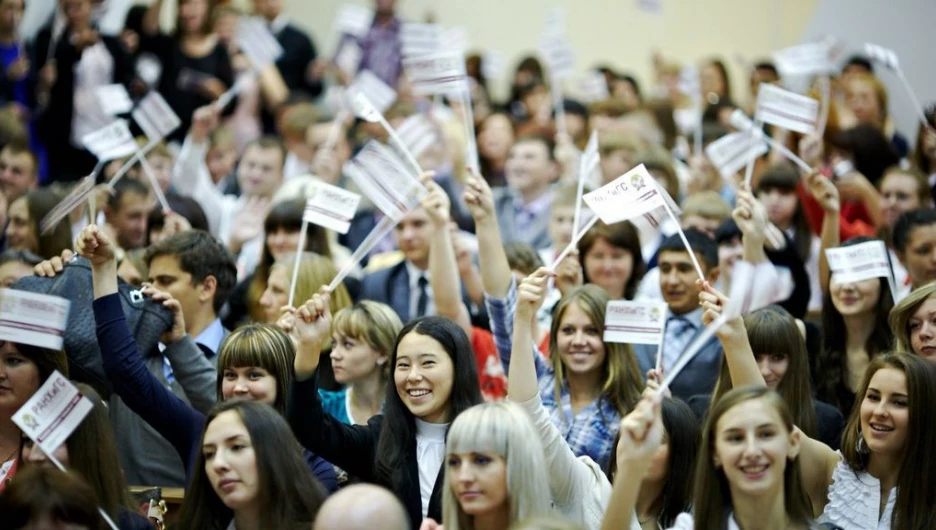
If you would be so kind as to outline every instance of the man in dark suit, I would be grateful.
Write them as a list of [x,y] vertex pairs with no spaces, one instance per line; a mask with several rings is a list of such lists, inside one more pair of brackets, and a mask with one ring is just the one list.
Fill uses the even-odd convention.
[[551,143],[546,137],[530,136],[519,139],[511,148],[505,167],[505,175],[507,187],[494,190],[494,206],[502,236],[505,242],[517,241],[529,244],[537,250],[549,247],[551,242],[548,233],[552,195],[552,183],[559,177],[559,167],[554,157]]
[[[662,349],[662,363],[664,374],[676,364],[685,350],[705,328],[702,322],[702,310],[699,304],[700,286],[696,284],[698,276],[689,253],[679,235],[675,234],[664,241],[659,250],[660,285],[664,301],[668,304],[666,327]],[[722,355],[722,348],[716,337],[712,337],[706,342],[697,356],[685,367],[671,384],[670,389],[675,397],[686,400],[695,395],[711,393],[719,373]],[[710,284],[714,284],[718,277],[718,250],[714,240],[696,229],[687,229],[685,235]],[[655,368],[657,347],[649,345],[633,345],[642,373]]]

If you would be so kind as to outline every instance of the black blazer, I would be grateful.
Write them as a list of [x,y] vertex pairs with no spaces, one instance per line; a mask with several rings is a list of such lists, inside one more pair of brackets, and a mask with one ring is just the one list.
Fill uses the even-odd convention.
[[[363,481],[380,485],[389,489],[398,497],[405,507],[413,530],[417,530],[423,520],[415,438],[412,443],[393,477],[384,477],[376,472],[377,446],[382,428],[383,414],[371,418],[366,426],[344,424],[324,412],[318,393],[317,374],[306,381],[292,383],[287,410],[287,419],[301,445]],[[442,488],[444,484],[444,463],[439,469],[428,508],[427,517],[442,523]]]
[[[404,260],[397,264],[365,275],[361,280],[360,299],[368,299],[383,303],[391,307],[398,315],[404,324],[411,320],[410,309],[410,296],[411,292],[408,272]],[[472,324],[479,327],[486,328],[488,319],[486,311],[480,310],[476,311],[462,284],[462,300],[471,314]]]

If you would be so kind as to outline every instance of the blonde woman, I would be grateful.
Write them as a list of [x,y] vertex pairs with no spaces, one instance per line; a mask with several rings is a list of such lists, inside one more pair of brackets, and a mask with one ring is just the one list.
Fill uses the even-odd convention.
[[936,363],[936,283],[930,283],[911,292],[892,309],[889,316],[889,324],[895,340],[896,351],[911,351]]
[[453,423],[448,434],[446,447],[445,482],[443,489],[443,514],[446,530],[507,530],[526,518],[551,515],[550,498],[543,451],[536,433],[526,413],[516,405],[504,402],[477,405],[462,413]]
[[[270,270],[266,288],[258,301],[266,323],[276,323],[281,314],[281,308],[288,305],[295,254],[289,254],[274,263]],[[294,304],[299,304],[311,298],[321,287],[329,284],[338,273],[331,259],[312,253],[303,253],[300,258],[299,269],[295,284]],[[343,283],[337,287],[330,297],[330,308],[334,313],[351,305],[351,299]]]
[[338,312],[331,325],[332,349],[330,355],[332,370],[336,382],[346,386],[339,391],[318,390],[324,410],[337,420],[350,425],[365,425],[371,417],[381,413],[390,371],[389,358],[402,326],[399,316],[387,305],[369,300],[364,300]]

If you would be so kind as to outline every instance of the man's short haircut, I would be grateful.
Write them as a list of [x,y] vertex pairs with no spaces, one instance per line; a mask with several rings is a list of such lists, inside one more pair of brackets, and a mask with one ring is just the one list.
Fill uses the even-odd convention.
[[251,141],[245,146],[244,153],[250,148],[255,147],[264,150],[276,149],[281,156],[281,163],[284,167],[287,154],[286,148],[283,142],[277,137],[270,135],[265,135]]
[[537,134],[523,135],[515,141],[514,145],[518,145],[524,143],[538,143],[543,145],[546,149],[549,161],[555,161],[554,152],[555,143],[550,138],[544,135]]
[[[704,233],[693,228],[683,231],[692,250],[701,257],[707,272],[718,266],[718,249],[714,240]],[[668,251],[677,252],[688,252],[679,234],[674,234],[663,241],[659,249],[660,256],[664,252]]]
[[530,275],[538,269],[544,265],[539,255],[529,244],[515,241],[504,244],[504,248],[508,263],[511,269],[520,272],[525,275]]
[[755,70],[766,70],[772,73],[774,76],[779,77],[779,73],[776,67],[773,62],[769,61],[761,61],[754,64]]
[[217,283],[213,306],[216,313],[220,311],[236,283],[237,274],[235,261],[225,246],[208,232],[197,230],[190,230],[176,234],[149,247],[145,259],[148,267],[151,267],[153,259],[164,256],[172,256],[178,259],[180,269],[192,276],[193,285],[200,283],[210,276],[215,277]]
[[39,165],[39,161],[36,153],[31,150],[27,142],[15,139],[4,145],[3,144],[2,150],[6,150],[15,156],[24,155],[22,154],[28,155],[31,161],[34,175],[38,173]]
[[910,238],[910,234],[915,228],[929,225],[936,224],[936,209],[930,208],[906,212],[900,215],[893,228],[892,239],[894,248],[898,254],[903,254],[907,249]]
[[149,189],[146,185],[139,181],[131,178],[123,178],[114,185],[113,192],[108,198],[107,205],[114,212],[118,211],[121,205],[123,198],[128,194],[134,194],[145,198],[149,196]]
[[709,190],[694,193],[688,196],[683,202],[681,206],[682,212],[682,218],[693,216],[722,221],[730,217],[732,212],[731,208],[721,197],[717,192]]

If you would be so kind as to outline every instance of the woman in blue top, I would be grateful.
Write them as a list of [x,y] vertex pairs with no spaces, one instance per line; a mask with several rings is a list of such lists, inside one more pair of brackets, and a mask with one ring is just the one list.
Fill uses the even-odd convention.
[[[199,443],[205,420],[205,416],[167,390],[146,367],[126,322],[118,292],[114,244],[94,224],[83,229],[77,241],[77,252],[91,262],[94,293],[94,310],[104,369],[116,392],[129,408],[145,420],[176,448],[189,475],[200,451]],[[272,325],[251,325],[240,328],[226,338],[221,346],[218,362],[218,400],[241,398],[268,404],[285,415],[288,390],[292,382],[292,370],[295,348],[287,335]],[[334,469],[329,463],[305,450],[304,455],[312,473],[329,492],[337,489],[337,481]],[[171,308],[176,317],[171,334],[178,338],[185,334],[179,303],[160,293],[153,298]]]
[[332,324],[332,347],[330,356],[335,381],[346,386],[340,391],[319,390],[323,409],[333,417],[346,424],[366,425],[369,418],[382,412],[382,407],[390,372],[389,357],[393,350],[396,338],[402,328],[402,323],[393,309],[384,304],[365,299],[337,313]]

